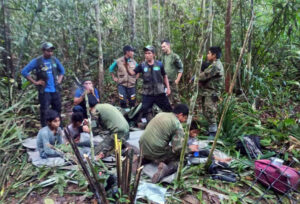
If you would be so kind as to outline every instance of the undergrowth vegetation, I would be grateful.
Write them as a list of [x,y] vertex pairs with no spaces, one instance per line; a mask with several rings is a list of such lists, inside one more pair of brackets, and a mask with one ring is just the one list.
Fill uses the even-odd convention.
[[[184,74],[179,86],[181,101],[188,104],[193,93],[189,81],[195,72],[194,67],[199,41],[204,37],[201,28],[207,23],[205,15],[212,9],[214,14],[213,31],[209,44],[220,46],[225,53],[224,38],[226,7],[225,1],[166,1],[116,0],[100,1],[100,15],[103,53],[97,53],[97,30],[95,24],[94,0],[79,1],[57,0],[33,0],[27,1],[1,0],[0,76],[0,203],[40,202],[48,197],[65,198],[64,202],[89,202],[93,195],[89,190],[87,181],[79,169],[49,168],[38,168],[29,163],[25,148],[21,144],[24,139],[35,136],[40,128],[37,92],[34,86],[20,75],[20,70],[33,58],[40,55],[40,44],[44,41],[53,42],[57,48],[55,53],[67,70],[63,83],[63,114],[64,126],[68,123],[72,105],[73,91],[76,87],[74,78],[90,77],[98,87],[98,55],[103,54],[104,76],[104,86],[101,101],[118,105],[117,87],[107,70],[112,61],[122,55],[122,47],[127,44],[132,44],[137,50],[134,58],[140,63],[143,59],[142,47],[148,44],[156,45],[158,58],[160,57],[160,41],[165,38],[171,40],[173,49],[181,58],[184,65]],[[213,180],[205,173],[202,165],[194,166],[184,171],[182,184],[175,182],[167,186],[172,192],[168,199],[168,203],[182,203],[182,197],[188,194],[194,195],[201,201],[214,202],[204,190],[211,190],[224,194],[227,198],[224,203],[239,203],[242,198],[244,202],[251,203],[264,194],[265,187],[253,184],[253,160],[237,151],[236,146],[240,138],[246,135],[259,135],[264,159],[274,155],[282,158],[287,164],[293,161],[293,166],[299,170],[300,149],[294,147],[290,137],[300,140],[300,36],[299,29],[300,21],[299,4],[294,0],[287,1],[279,0],[254,1],[255,23],[249,46],[242,63],[235,90],[235,95],[231,101],[222,126],[221,139],[224,145],[218,145],[218,149],[230,155],[234,159],[231,166],[239,176],[238,182],[234,184]],[[232,28],[231,63],[225,64],[228,71],[234,71],[240,48],[251,13],[250,1],[232,1]],[[194,116],[200,130],[199,139],[207,139],[205,132],[207,123],[202,115],[198,99]],[[264,198],[264,203],[276,203],[276,195],[270,191]],[[130,2],[135,2],[135,24],[129,21],[132,17]],[[138,92],[136,100],[141,101],[141,83],[139,79],[137,86]],[[224,92],[219,108],[220,114],[223,109],[226,94]],[[97,164],[97,171],[101,171],[103,164]],[[123,200],[127,198],[120,197],[115,199]],[[225,56],[220,61],[225,62]],[[289,202],[285,197],[284,203]]]

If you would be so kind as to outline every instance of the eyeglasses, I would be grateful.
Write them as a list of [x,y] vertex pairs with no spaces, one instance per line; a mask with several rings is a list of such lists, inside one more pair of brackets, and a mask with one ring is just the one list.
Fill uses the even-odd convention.
[[45,50],[48,52],[53,52],[53,50]]

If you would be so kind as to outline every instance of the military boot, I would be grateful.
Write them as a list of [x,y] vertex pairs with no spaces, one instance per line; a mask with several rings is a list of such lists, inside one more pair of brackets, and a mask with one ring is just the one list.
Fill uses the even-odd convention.
[[175,172],[176,172],[177,166],[178,166],[177,163],[173,162],[170,162],[168,165],[163,162],[160,162],[158,166],[158,171],[153,175],[152,179],[152,183],[156,183],[160,182],[163,178],[170,175]]
[[215,136],[217,131],[217,124],[215,123],[211,124],[210,124],[208,129],[209,133],[209,139],[214,139]]

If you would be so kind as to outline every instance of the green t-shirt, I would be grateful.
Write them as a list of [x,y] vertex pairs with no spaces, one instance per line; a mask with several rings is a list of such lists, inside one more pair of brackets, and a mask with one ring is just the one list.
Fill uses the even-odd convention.
[[181,60],[177,54],[173,52],[169,53],[171,54],[163,54],[161,60],[164,66],[166,72],[168,76],[168,78],[170,82],[174,82],[176,80],[178,72],[183,72],[183,64]]
[[129,131],[129,127],[128,123],[122,114],[118,109],[113,106],[109,104],[97,104],[95,107],[95,111],[93,114],[93,115],[98,117],[98,121],[103,129],[108,130],[112,133],[128,133]]
[[180,154],[184,138],[184,131],[180,122],[177,118],[174,113],[169,113],[163,112],[156,115],[149,123],[140,139],[140,143],[143,149],[143,153],[145,157],[155,158],[159,158],[171,152],[175,154]]

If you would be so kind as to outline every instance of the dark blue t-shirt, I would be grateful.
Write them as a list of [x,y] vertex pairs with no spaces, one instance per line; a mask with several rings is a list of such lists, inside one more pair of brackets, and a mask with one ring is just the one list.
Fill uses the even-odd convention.
[[[77,88],[75,92],[75,96],[73,97],[78,98],[84,93],[84,89],[82,88]],[[95,95],[98,100],[100,100],[99,94],[97,89],[95,87],[94,91]]]

